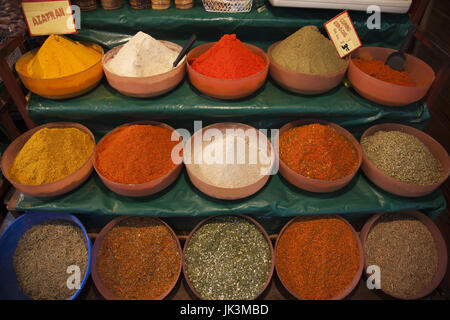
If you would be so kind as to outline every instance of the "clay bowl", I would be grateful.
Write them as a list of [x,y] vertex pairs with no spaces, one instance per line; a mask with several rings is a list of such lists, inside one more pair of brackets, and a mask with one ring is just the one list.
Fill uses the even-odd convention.
[[348,77],[353,87],[359,94],[367,99],[377,103],[389,106],[401,106],[413,103],[423,98],[432,84],[435,78],[435,74],[431,67],[418,58],[406,53],[406,58],[405,71],[409,73],[415,84],[414,88],[392,84],[375,78],[365,73],[361,70],[352,62],[352,58],[362,58],[370,60],[381,60],[385,61],[390,54],[396,50],[388,48],[376,47],[363,47],[351,54],[348,72]]
[[[1,167],[3,174],[15,188],[24,194],[35,197],[50,197],[62,195],[73,190],[82,184],[89,176],[93,169],[93,165],[95,145],[95,139],[91,131],[83,125],[72,122],[54,122],[36,127],[27,131],[14,140],[8,147],[4,153],[1,160]],[[26,185],[15,182],[9,176],[9,168],[13,163],[17,155],[33,134],[43,128],[76,128],[89,135],[94,143],[94,147],[90,156],[82,166],[78,170],[62,179],[51,183],[39,185]]]
[[[103,74],[101,59],[94,65],[87,69],[75,74],[63,77],[47,79],[43,79],[33,78],[26,75],[25,70],[26,65],[34,56],[38,49],[35,49],[23,55],[17,62],[15,66],[23,84],[32,92],[46,98],[59,100],[60,99],[66,99],[79,96],[90,91],[95,88],[102,78]],[[103,55],[104,51],[100,46],[94,43],[86,41],[79,41],[82,43],[94,49]]]
[[[359,265],[358,269],[350,283],[342,292],[335,296],[329,300],[342,300],[352,292],[358,284],[360,280],[363,271],[364,261],[364,255],[363,246],[357,233],[349,222],[345,219],[337,215],[332,216],[343,221],[351,230],[354,235],[360,254]],[[292,219],[283,227],[278,236],[275,245],[275,258],[277,253],[278,244],[285,230],[294,222],[298,219],[302,219],[300,216]],[[281,283],[288,293],[297,299],[304,300],[303,298],[293,293],[283,281],[278,270],[276,260],[275,261],[275,269],[279,278]]]
[[[121,49],[123,44],[112,49],[106,53],[102,61],[103,67],[108,83],[114,88],[125,95],[140,98],[145,98],[158,96],[166,93],[172,90],[183,80],[185,73],[186,58],[183,58],[176,67],[169,71],[158,75],[143,77],[131,77],[118,75],[108,70],[106,63]],[[175,50],[181,51],[182,47],[174,43],[166,41],[160,41],[168,47]]]
[[280,86],[289,91],[296,93],[308,95],[314,95],[324,93],[334,88],[340,84],[346,73],[348,65],[348,60],[345,68],[339,72],[327,75],[318,75],[295,72],[287,69],[278,64],[271,59],[271,52],[279,42],[276,42],[269,47],[268,54],[270,61],[270,75]]
[[[255,225],[263,235],[267,242],[268,242],[271,254],[271,265],[269,274],[267,279],[264,285],[259,293],[255,296],[253,300],[255,300],[261,296],[265,291],[270,283],[273,275],[275,263],[275,257],[272,243],[267,233],[263,227],[254,219],[245,215],[235,214],[231,216],[235,216],[240,217],[246,219],[251,223]],[[186,240],[183,250],[183,274],[187,284],[190,290],[198,299],[203,300],[203,298],[194,287],[189,278],[186,270],[185,259],[186,251],[190,241],[192,237],[200,227],[210,220],[216,218],[221,215],[216,215],[207,218],[201,221],[191,232]]]
[[271,172],[274,164],[274,155],[273,148],[270,142],[266,137],[262,137],[263,134],[253,127],[241,123],[226,122],[220,123],[213,124],[195,132],[188,141],[185,146],[183,151],[185,163],[188,175],[193,185],[202,192],[211,197],[226,200],[233,200],[245,198],[250,196],[257,192],[265,185],[269,178],[269,175],[264,175],[256,182],[243,187],[231,188],[218,187],[210,184],[202,180],[201,177],[197,176],[193,169],[194,164],[188,161],[187,159],[192,159],[192,150],[195,150],[195,141],[201,141],[205,131],[210,129],[217,130],[223,133],[228,129],[256,130],[259,136],[259,137],[266,138],[267,143],[268,155],[271,159],[271,163],[269,172]]
[[378,131],[400,131],[417,137],[429,150],[435,158],[439,160],[446,175],[437,183],[429,185],[415,185],[399,181],[389,176],[372,164],[362,148],[363,157],[362,169],[366,176],[377,186],[386,191],[399,196],[408,197],[419,197],[427,195],[431,193],[436,189],[447,179],[450,172],[450,159],[445,149],[435,140],[430,136],[423,132],[412,127],[399,124],[389,123],[385,123],[370,127],[363,133],[362,138],[373,135]]
[[305,125],[316,123],[327,125],[336,130],[340,134],[349,140],[356,150],[358,154],[358,165],[356,170],[351,174],[341,179],[330,181],[308,178],[297,173],[286,165],[280,157],[279,162],[279,170],[281,175],[288,181],[295,186],[301,189],[312,192],[323,193],[336,191],[346,186],[353,178],[361,165],[362,159],[362,152],[361,147],[358,142],[353,136],[353,135],[339,125],[324,120],[308,119],[302,119],[285,124],[279,131],[277,141],[279,141],[279,137],[286,131],[292,128]]
[[244,98],[250,95],[259,89],[264,83],[266,79],[269,67],[269,59],[266,53],[261,49],[252,45],[244,43],[245,46],[264,59],[266,66],[262,71],[247,77],[238,79],[219,79],[206,76],[198,72],[191,67],[190,64],[191,59],[198,57],[205,52],[217,42],[213,42],[198,46],[190,51],[187,56],[187,68],[188,74],[191,84],[201,92],[213,98],[228,100]]
[[[447,264],[448,260],[446,243],[441,233],[432,220],[423,214],[417,211],[404,211],[399,213],[411,215],[421,221],[428,229],[433,237],[436,247],[438,258],[437,270],[429,285],[421,291],[414,295],[409,297],[398,297],[386,292],[381,288],[383,292],[397,299],[410,300],[419,299],[428,295],[435,290],[443,279],[447,270]],[[383,214],[382,212],[371,217],[365,224],[361,230],[360,238],[364,249],[368,234],[372,227]],[[365,261],[365,270],[367,270],[367,261]]]
[[[110,300],[123,300],[112,291],[107,288],[101,279],[97,271],[97,259],[101,246],[103,240],[107,233],[109,232],[117,225],[122,221],[131,217],[127,216],[123,216],[114,219],[107,224],[100,232],[97,237],[92,248],[91,275],[94,283],[96,287],[100,293],[105,299]],[[182,249],[178,238],[175,233],[169,225],[162,220],[155,217],[151,217],[151,219],[154,219],[163,224],[170,232],[173,236],[178,248],[180,259],[179,269],[178,270],[176,279],[167,291],[155,300],[163,300],[173,289],[178,281],[181,273],[182,265]]]
[[[115,182],[103,176],[97,167],[96,161],[96,157],[94,157],[94,169],[107,188],[120,195],[131,197],[140,197],[152,195],[164,189],[174,182],[182,171],[183,165],[182,163],[176,165],[166,174],[156,179],[149,182],[138,184],[124,184]],[[136,122],[128,123],[114,129],[102,138],[98,144],[99,146],[105,138],[115,133],[121,127],[140,124],[143,125],[151,125],[160,127],[175,131],[175,129],[168,125],[160,122],[152,121],[138,121]]]

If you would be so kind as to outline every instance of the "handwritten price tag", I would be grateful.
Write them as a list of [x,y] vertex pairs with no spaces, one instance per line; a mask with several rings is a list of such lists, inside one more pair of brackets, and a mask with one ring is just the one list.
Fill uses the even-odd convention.
[[354,26],[347,11],[346,10],[332,19],[326,22],[324,25],[330,38],[335,46],[340,57],[342,58],[346,56],[357,49],[362,45]]
[[24,0],[22,3],[22,7],[27,24],[31,35],[34,36],[40,35],[76,33],[75,22],[69,0]]

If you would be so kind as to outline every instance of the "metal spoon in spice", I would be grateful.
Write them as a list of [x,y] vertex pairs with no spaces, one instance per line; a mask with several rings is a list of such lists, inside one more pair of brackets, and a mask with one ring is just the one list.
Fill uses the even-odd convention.
[[404,70],[404,66],[406,62],[406,58],[405,53],[408,46],[417,29],[417,25],[412,24],[409,28],[408,34],[404,40],[402,45],[399,51],[396,51],[390,54],[387,59],[384,65],[388,65],[390,68],[401,72],[402,71]]
[[174,69],[182,59],[190,49],[196,40],[196,36],[194,33],[189,39],[177,57],[173,64]]

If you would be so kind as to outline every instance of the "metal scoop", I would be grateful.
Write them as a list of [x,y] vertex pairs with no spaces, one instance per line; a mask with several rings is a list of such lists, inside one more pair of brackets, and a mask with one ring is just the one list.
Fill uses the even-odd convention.
[[385,65],[387,65],[392,69],[399,71],[403,71],[406,60],[405,52],[413,36],[417,29],[417,25],[411,25],[409,28],[408,33],[399,51],[394,52],[389,55],[385,63]]
[[190,49],[195,41],[196,41],[196,36],[197,35],[193,34],[184,46],[179,54],[173,64],[173,67],[176,67],[178,64]]

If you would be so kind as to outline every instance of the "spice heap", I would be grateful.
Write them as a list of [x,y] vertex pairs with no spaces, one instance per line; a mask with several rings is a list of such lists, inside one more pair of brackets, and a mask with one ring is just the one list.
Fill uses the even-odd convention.
[[102,54],[94,49],[76,41],[73,41],[61,35],[50,35],[32,59],[27,62],[24,66],[24,70],[18,70],[27,76],[40,79],[49,79],[58,78],[75,74],[90,68],[101,60]]
[[428,229],[422,222],[411,215],[397,213],[395,214],[384,214],[374,225],[369,232],[367,238],[365,245],[365,253],[367,265],[376,265],[380,267],[381,271],[381,289],[387,293],[402,298],[408,298],[418,293],[427,287],[430,283],[436,272],[438,259],[436,247],[433,237]]
[[10,178],[15,182],[27,185],[40,185],[55,182],[77,171],[89,159],[94,147],[94,142],[89,135],[76,128],[45,128],[34,133],[19,152],[9,170]]
[[351,229],[344,221],[332,216],[324,216],[320,217],[304,217],[298,218],[287,227],[281,235],[276,248],[276,260],[277,272],[284,285],[296,296],[309,300],[321,300],[330,299],[341,293],[347,288],[357,272],[359,265],[360,254],[355,236]]
[[201,226],[193,235],[189,242],[185,252],[185,269],[187,276],[194,288],[203,299],[219,300],[254,299],[262,290],[269,276],[271,268],[271,253],[269,245],[266,239],[259,229],[245,218],[234,216],[221,216],[210,220]]
[[391,68],[387,65],[385,65],[385,62],[380,60],[369,60],[358,58],[353,58],[352,61],[355,65],[365,73],[382,81],[383,81],[398,85],[411,87],[415,86],[415,85],[410,75],[405,71],[398,71]]
[[280,145],[280,158],[287,166],[296,172],[308,178],[331,181],[343,178],[351,174],[357,170],[359,162],[357,151],[348,139],[341,135],[334,129],[329,126],[320,124],[310,124],[289,129],[280,136],[279,147]]
[[[259,147],[257,143],[253,143],[248,137],[225,134],[212,141],[202,141],[202,147],[192,153],[190,169],[193,174],[204,182],[217,187],[226,188],[235,188],[244,187],[255,183],[269,173],[271,160],[267,149]],[[227,146],[235,146],[231,149]]]
[[151,76],[167,72],[173,68],[173,64],[179,53],[180,52],[170,48],[160,41],[143,32],[139,31],[136,35],[131,38],[106,64],[106,67],[112,72],[118,75],[132,77],[144,77]]
[[398,131],[379,131],[372,135],[364,138],[361,141],[362,148],[373,165],[391,177],[402,182],[418,185],[430,185],[438,182],[444,177],[444,172],[441,163],[433,156],[425,145],[417,138],[412,135]]
[[81,273],[81,279],[83,279],[87,268],[88,260],[88,251],[86,245],[86,240],[83,233],[79,227],[69,222],[62,220],[51,220],[49,221],[32,227],[24,233],[18,242],[14,255],[14,268],[19,283],[24,292],[36,300],[50,300],[69,299],[76,291],[76,289],[69,289],[67,285],[68,276],[67,268],[72,265],[79,266]]
[[102,241],[96,262],[98,274],[105,286],[121,299],[144,300],[160,299],[176,282],[179,272],[181,258],[176,240],[170,230],[158,220],[151,218],[133,217],[125,219],[108,232]]
[[333,74],[344,70],[347,66],[347,61],[340,58],[332,42],[327,38],[321,34],[317,27],[312,25],[303,27],[273,48],[270,54],[270,58],[276,63],[285,68],[292,71],[301,73],[322,75]]
[[176,141],[171,141],[172,132],[168,129],[150,125],[132,125],[122,127],[101,141],[98,146],[96,152],[96,167],[103,176],[112,181],[124,184],[137,184],[149,182],[166,174],[176,166],[171,157],[172,149],[180,142]]
[[191,66],[193,69],[202,74],[210,77],[222,79],[237,79],[247,77],[257,73],[261,71],[265,68],[266,64],[263,58],[249,49],[238,39],[237,39],[235,34],[225,35],[207,51],[198,57],[193,59]]

